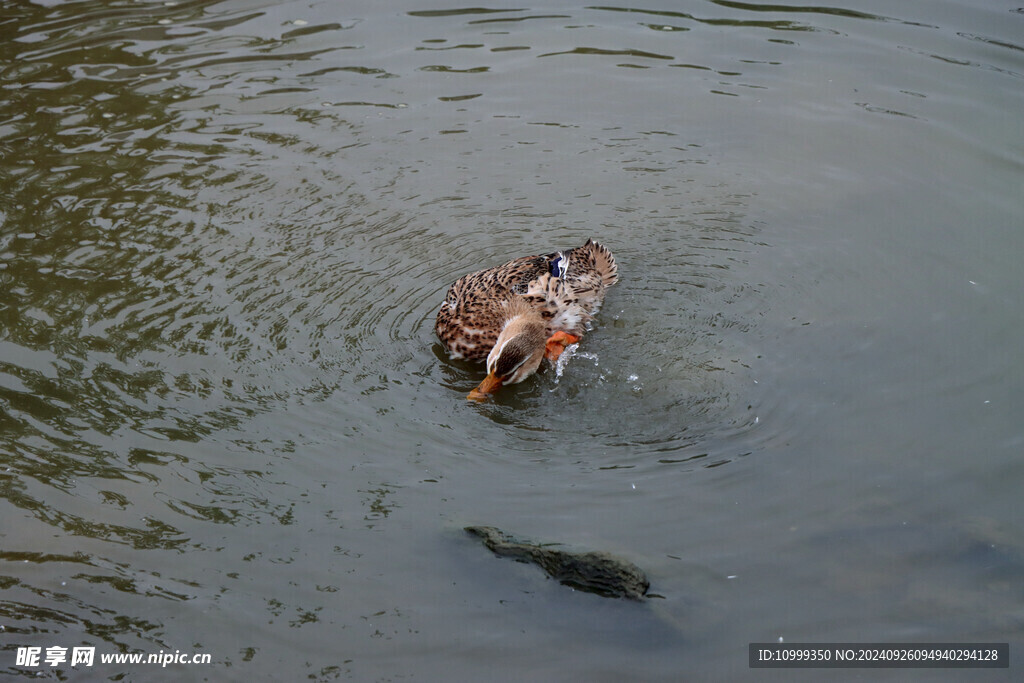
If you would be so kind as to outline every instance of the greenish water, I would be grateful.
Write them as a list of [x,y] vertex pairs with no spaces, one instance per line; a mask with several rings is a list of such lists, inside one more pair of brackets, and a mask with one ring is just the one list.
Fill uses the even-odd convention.
[[[1024,421],[1024,270],[1024,10],[1009,2],[857,2],[838,7],[685,0],[637,5],[435,5],[419,2],[1,2],[0,21],[0,672],[65,680],[781,680],[860,679],[864,671],[750,671],[748,642],[1010,641],[1013,659],[1024,645]],[[518,256],[577,246],[592,235],[615,251],[622,279],[562,377],[548,371],[481,406],[464,400],[483,375],[478,366],[448,360],[433,336],[433,317],[448,285],[461,274]],[[620,554],[646,569],[657,597],[643,603],[603,599],[550,582],[537,568],[496,558],[460,530],[468,524],[496,526],[531,539]],[[95,646],[95,666],[17,666],[17,648]],[[210,653],[208,665],[102,664],[100,653]],[[872,680],[961,680],[962,672],[872,670]],[[1014,668],[983,675],[1013,681]]]

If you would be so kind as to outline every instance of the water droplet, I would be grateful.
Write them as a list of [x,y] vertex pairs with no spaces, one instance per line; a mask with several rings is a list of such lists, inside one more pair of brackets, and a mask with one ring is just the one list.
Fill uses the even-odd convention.
[[292,22],[292,23],[297,26],[304,26],[308,24],[307,20],[297,19]]

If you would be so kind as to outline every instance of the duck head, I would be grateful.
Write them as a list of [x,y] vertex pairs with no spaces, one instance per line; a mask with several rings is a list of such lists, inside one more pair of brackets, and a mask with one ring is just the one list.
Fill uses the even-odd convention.
[[545,326],[538,314],[521,313],[514,316],[506,322],[498,338],[487,359],[486,365],[488,373],[486,378],[468,396],[469,400],[483,401],[502,386],[520,382],[536,372],[545,354],[546,348]]

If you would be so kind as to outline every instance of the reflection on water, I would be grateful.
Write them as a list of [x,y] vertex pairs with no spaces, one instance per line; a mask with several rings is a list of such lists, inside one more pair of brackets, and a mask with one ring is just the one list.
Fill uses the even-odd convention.
[[[208,650],[218,670],[298,671],[310,678],[482,677],[500,665],[591,678],[676,676],[681,669],[712,677],[746,666],[734,645],[787,634],[920,639],[1013,638],[1013,579],[1021,571],[1020,530],[1005,518],[1019,487],[1019,365],[1010,351],[1019,337],[1019,127],[1019,11],[962,6],[948,17],[719,1],[636,7],[429,8],[362,3],[178,2],[4,3],[0,50],[0,556],[2,670],[13,674],[16,647],[91,644],[107,651]],[[444,290],[459,275],[515,256],[570,247],[592,236],[611,246],[623,273],[590,333],[560,374],[551,369],[480,407],[464,400],[481,367],[447,359],[431,329]],[[596,602],[481,555],[452,530],[485,523],[634,558],[664,598],[643,606]],[[97,666],[98,677],[133,676],[132,670]],[[795,594],[784,576],[796,576],[813,601]],[[934,526],[971,508],[971,521]]]

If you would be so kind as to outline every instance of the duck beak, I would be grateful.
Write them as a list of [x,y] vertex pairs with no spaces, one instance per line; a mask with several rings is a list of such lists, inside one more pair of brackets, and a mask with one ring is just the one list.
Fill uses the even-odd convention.
[[497,391],[502,386],[502,379],[495,376],[493,372],[489,372],[486,378],[474,389],[470,392],[467,399],[481,402],[487,399],[489,395]]

